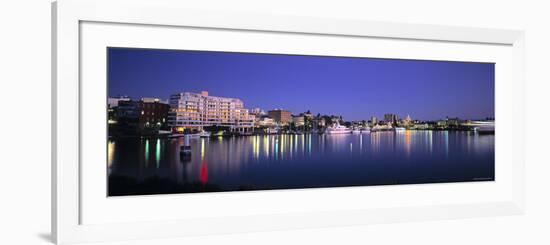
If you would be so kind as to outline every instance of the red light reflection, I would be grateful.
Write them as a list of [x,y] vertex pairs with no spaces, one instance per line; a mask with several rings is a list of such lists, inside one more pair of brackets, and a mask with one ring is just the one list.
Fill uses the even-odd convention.
[[208,179],[208,170],[206,162],[204,160],[201,162],[200,173],[200,180],[203,185],[205,185]]

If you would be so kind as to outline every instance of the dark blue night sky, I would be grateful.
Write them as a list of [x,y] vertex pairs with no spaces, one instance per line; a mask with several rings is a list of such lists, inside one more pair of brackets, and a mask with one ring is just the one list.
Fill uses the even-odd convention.
[[284,108],[296,114],[309,110],[315,114],[342,115],[345,120],[367,120],[372,116],[382,117],[386,113],[395,113],[402,119],[409,114],[413,119],[428,120],[442,119],[447,116],[465,119],[481,119],[494,116],[494,63],[486,63],[406,60],[260,54],[148,49],[108,48],[108,82],[109,96],[127,95],[135,99],[143,97],[157,97],[167,101],[170,94],[181,92],[198,92],[206,90],[213,96],[240,98],[248,109],[258,107],[267,110],[278,108]]

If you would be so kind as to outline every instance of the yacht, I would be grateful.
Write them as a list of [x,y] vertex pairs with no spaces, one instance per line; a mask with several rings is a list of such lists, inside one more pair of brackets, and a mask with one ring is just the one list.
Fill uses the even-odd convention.
[[213,134],[210,135],[214,136],[219,136],[220,137],[224,135],[224,131],[221,131],[221,130]]
[[351,130],[348,128],[339,124],[340,123],[336,123],[326,129],[326,133],[329,134],[347,134],[351,133]]
[[238,134],[238,135],[243,136],[250,136],[254,134],[251,132],[241,132],[239,133]]
[[203,138],[207,138],[210,137],[211,133],[206,131],[202,131],[199,133],[199,137]]
[[185,134],[173,133],[169,135],[168,134],[168,138],[177,138],[185,136],[183,135]]
[[394,128],[396,132],[401,132],[405,131],[405,128],[401,127],[396,127]]
[[474,129],[477,133],[482,134],[494,134],[495,132],[495,122],[493,121],[474,121],[471,123],[475,125]]
[[352,131],[353,134],[361,134],[361,130],[358,128],[354,128]]

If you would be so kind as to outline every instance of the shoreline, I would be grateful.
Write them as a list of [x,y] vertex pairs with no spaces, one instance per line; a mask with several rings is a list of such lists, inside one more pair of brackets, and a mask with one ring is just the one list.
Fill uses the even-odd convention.
[[[271,134],[263,133],[241,134],[229,134],[217,136],[202,137],[205,138],[225,138],[238,137],[261,136],[267,136],[274,135],[272,136],[281,135],[309,135],[313,134],[320,135],[348,135],[348,133],[342,134],[331,134],[312,132],[306,132],[302,133],[283,133]],[[494,132],[490,133],[483,133],[472,130],[454,129],[407,129],[399,132],[392,130],[382,130],[365,132],[360,134],[359,135],[377,133],[384,132],[403,133],[407,131],[420,131],[451,132],[472,132],[476,133],[480,135],[494,135]],[[121,135],[115,136],[109,134],[108,139],[128,139],[132,138],[149,139],[169,139],[184,138],[184,135],[174,137],[172,134],[159,134],[157,135]],[[202,138],[192,134],[191,138]],[[358,135],[358,134],[349,133],[349,135]]]

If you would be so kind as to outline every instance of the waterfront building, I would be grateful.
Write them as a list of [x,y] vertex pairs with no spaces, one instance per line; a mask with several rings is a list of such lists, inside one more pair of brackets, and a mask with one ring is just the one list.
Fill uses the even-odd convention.
[[389,122],[388,124],[382,125],[384,124],[379,124],[374,126],[369,130],[373,132],[376,131],[384,131],[391,130],[393,128]]
[[421,130],[425,130],[430,129],[430,128],[429,124],[425,123],[415,123],[413,127],[415,129]]
[[325,127],[326,123],[325,118],[321,117],[316,117],[312,119],[313,123],[314,126],[319,127]]
[[301,115],[297,116],[293,116],[292,119],[293,122],[296,127],[301,127],[305,125],[305,117]]
[[167,125],[167,119],[170,106],[157,98],[143,98],[138,102],[140,109],[139,124],[146,127],[150,126],[163,127]]
[[268,111],[268,115],[269,117],[274,119],[277,123],[283,124],[287,124],[291,122],[292,120],[292,116],[290,111],[281,109],[276,109]]
[[276,126],[276,121],[275,123],[274,119],[267,117],[261,117],[256,121],[256,125],[258,126],[267,127],[272,127]]
[[185,129],[200,130],[208,126],[214,126],[227,127],[230,131],[249,132],[254,125],[255,116],[248,113],[250,112],[244,108],[244,104],[240,99],[214,96],[210,96],[206,90],[199,93],[186,92],[175,94],[170,96],[170,110],[168,118],[169,125],[175,130],[182,133]]
[[142,130],[146,128],[163,128],[167,126],[167,118],[169,109],[169,105],[160,101],[158,98],[143,98],[138,101],[130,100],[120,100],[117,102],[116,113],[116,121],[131,127],[135,127],[139,130]]
[[307,112],[301,113],[301,115],[308,119],[312,119],[313,118],[313,114],[308,110]]
[[459,127],[461,123],[459,119],[460,118],[448,118],[448,117],[442,120],[437,121],[437,126],[440,128],[455,128]]
[[133,124],[137,125],[137,124],[139,120],[140,113],[140,109],[139,102],[137,101],[129,100],[125,100],[123,101],[119,101],[117,102],[117,106],[115,107],[116,111],[116,115],[115,117],[119,123]]
[[130,98],[126,96],[120,96],[118,97],[109,97],[107,101],[108,119],[108,123],[111,124],[116,124],[117,122],[117,109],[119,101],[130,101]]
[[445,119],[447,120],[447,126],[454,127],[458,127],[460,125],[460,121],[458,117],[454,117],[456,118],[449,118]]

